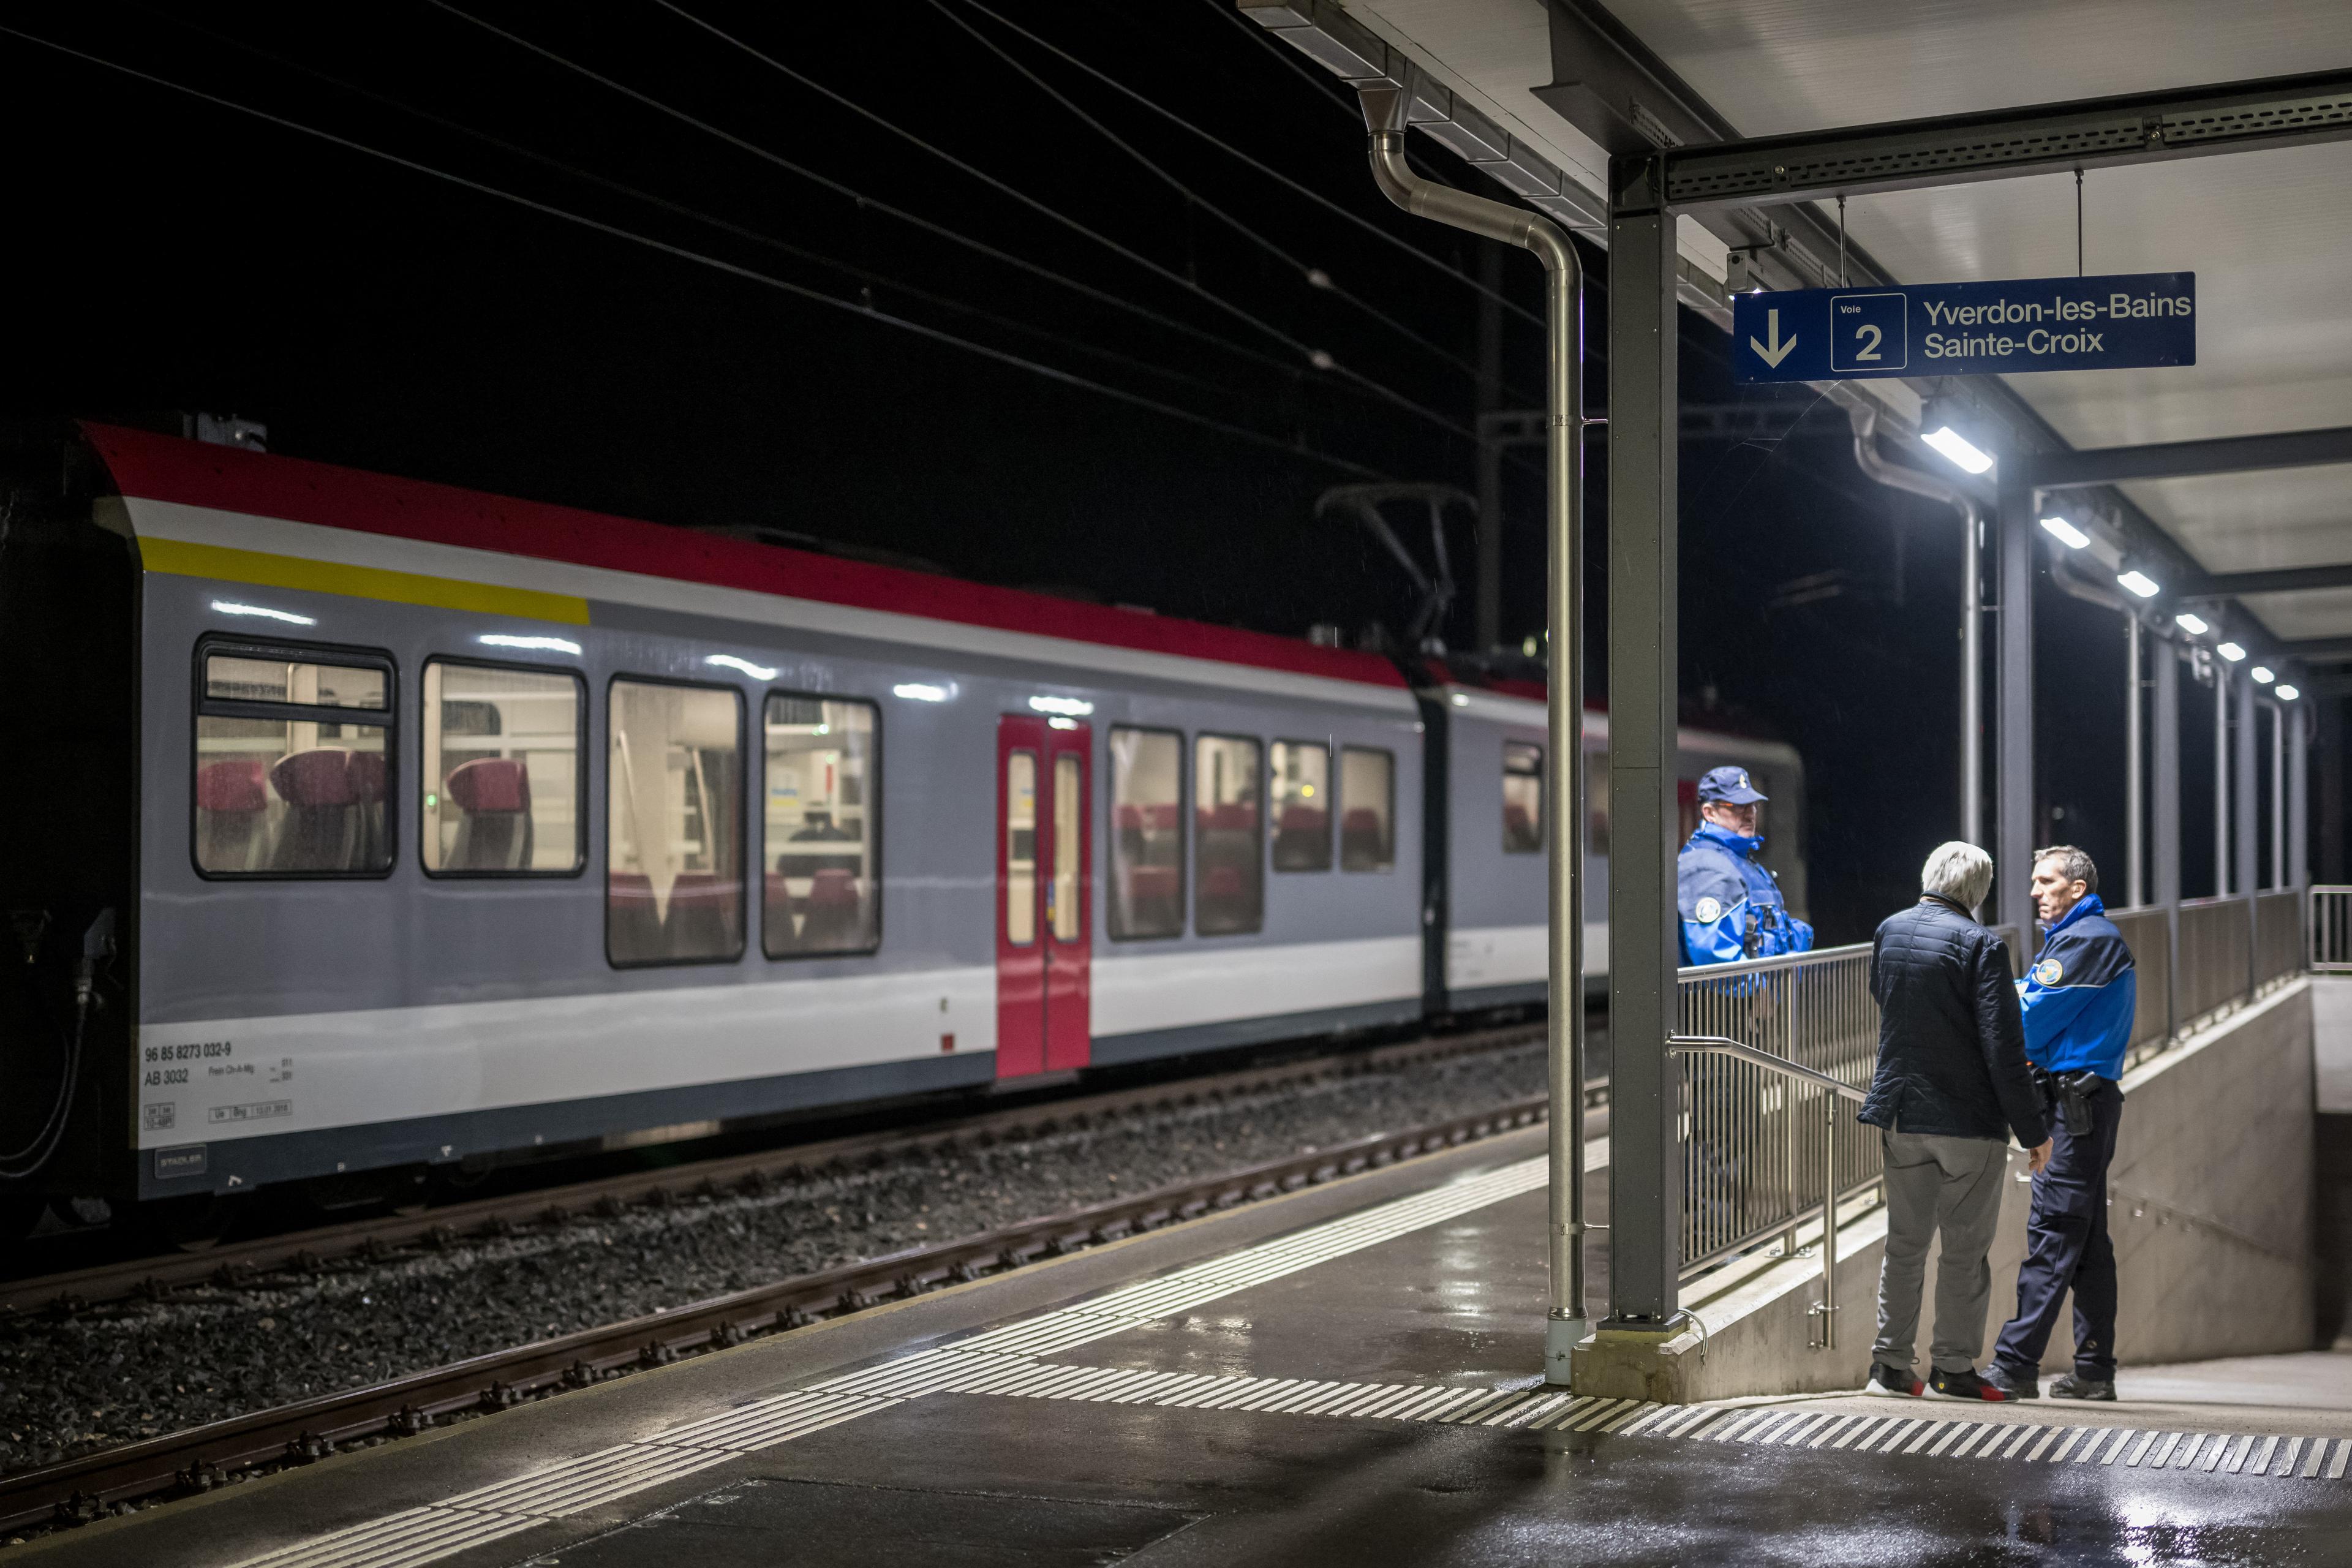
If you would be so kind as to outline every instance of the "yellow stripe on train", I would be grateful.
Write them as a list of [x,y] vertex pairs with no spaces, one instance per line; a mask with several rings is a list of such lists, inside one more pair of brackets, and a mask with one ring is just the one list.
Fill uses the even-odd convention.
[[141,536],[138,542],[144,569],[163,574],[583,626],[590,623],[587,601],[582,597],[193,542]]

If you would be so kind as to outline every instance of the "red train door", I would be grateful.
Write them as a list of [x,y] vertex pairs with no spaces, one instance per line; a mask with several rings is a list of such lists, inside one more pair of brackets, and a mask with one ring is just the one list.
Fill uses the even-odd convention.
[[1089,987],[1090,938],[1089,729],[1073,721],[1006,714],[1000,719],[997,906],[998,1076],[1083,1067],[1090,1057]]

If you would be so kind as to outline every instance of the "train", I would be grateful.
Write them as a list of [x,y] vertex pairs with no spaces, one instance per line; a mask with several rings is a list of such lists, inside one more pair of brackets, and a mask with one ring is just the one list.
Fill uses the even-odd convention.
[[[1541,1006],[1545,993],[1547,730],[1542,684],[1449,668],[1442,655],[1390,657],[91,422],[13,433],[0,571],[0,901],[23,960],[0,1011],[11,1095],[0,1110],[0,1201],[130,1205],[201,1233],[236,1195],[293,1183],[328,1198],[555,1154],[693,1137],[827,1109],[991,1091],[1169,1058]],[[1688,727],[1680,741],[1687,830],[1700,772],[1738,761],[1773,798],[1770,859],[1803,909],[1802,763],[1779,740]],[[1587,713],[1590,978],[1606,973],[1607,714]]]

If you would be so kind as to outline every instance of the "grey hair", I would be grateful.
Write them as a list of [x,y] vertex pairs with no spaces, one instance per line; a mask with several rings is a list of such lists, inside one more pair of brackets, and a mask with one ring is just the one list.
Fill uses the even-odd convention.
[[2045,860],[2057,860],[2066,881],[2083,881],[2085,885],[2085,895],[2097,893],[2099,882],[2097,868],[2092,858],[2084,850],[2072,845],[2058,845],[2034,850],[2033,864],[2037,866]]
[[1944,897],[1971,910],[1983,902],[1993,879],[1993,863],[1986,850],[1966,841],[1948,841],[1937,847],[1927,858],[1921,872],[1922,892]]

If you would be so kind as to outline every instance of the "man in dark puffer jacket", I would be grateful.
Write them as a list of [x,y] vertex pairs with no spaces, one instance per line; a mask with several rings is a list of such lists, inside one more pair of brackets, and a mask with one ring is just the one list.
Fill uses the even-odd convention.
[[[1871,1089],[1858,1120],[1882,1129],[1888,1222],[1869,1392],[1987,1401],[2009,1397],[1975,1371],[1985,1334],[1990,1282],[1988,1253],[1998,1220],[2008,1137],[2013,1131],[2039,1173],[2052,1151],[2042,1099],[2029,1070],[2020,1007],[2006,945],[1972,918],[1992,879],[1991,859],[1974,845],[1953,841],[1938,847],[1923,867],[1921,900],[1881,924],[1874,943],[1871,985],[1881,1012],[1879,1055]],[[1912,1369],[1927,1252],[1939,1230],[1942,1237],[1929,1381],[1924,1386]]]

